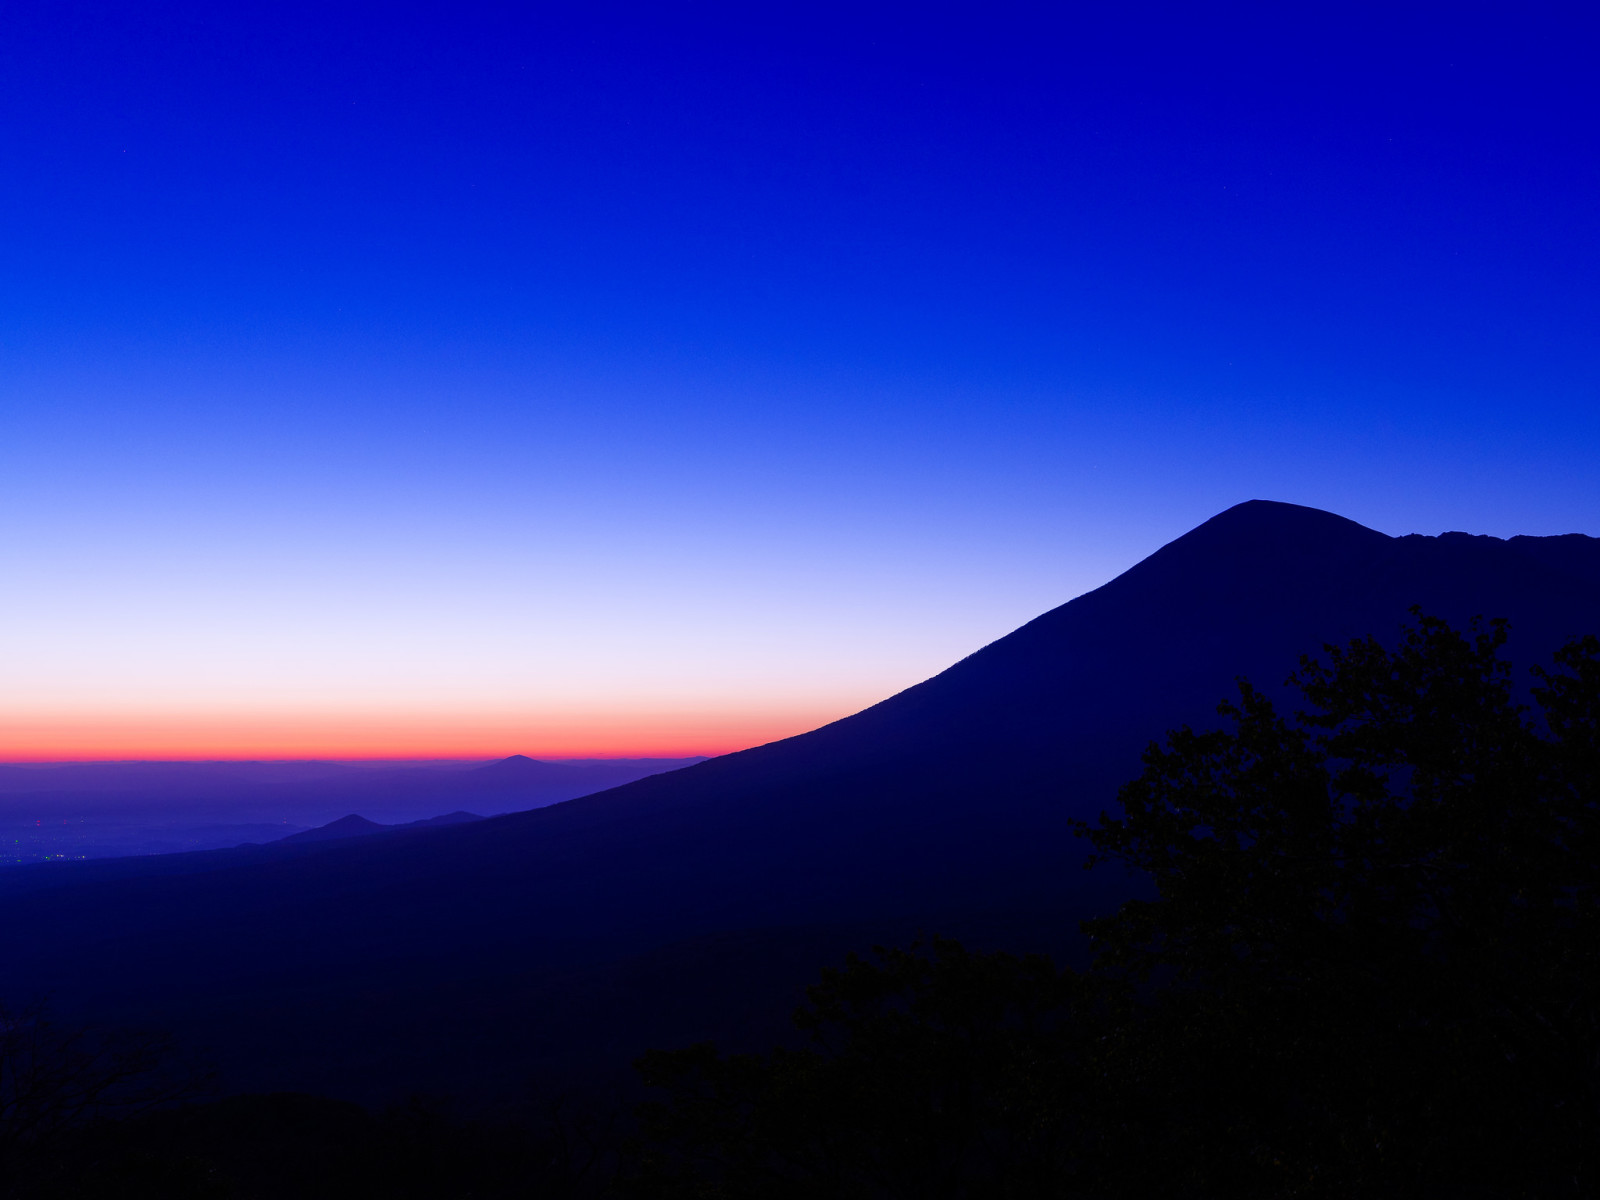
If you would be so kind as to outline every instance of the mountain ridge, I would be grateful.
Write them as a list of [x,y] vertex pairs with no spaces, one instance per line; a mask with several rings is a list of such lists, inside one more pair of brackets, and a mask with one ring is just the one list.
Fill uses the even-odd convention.
[[294,845],[397,833],[412,833],[484,820],[480,815],[459,810],[452,813],[399,824],[386,824],[374,822],[358,814],[351,814],[319,827],[294,833],[276,840],[272,845]]
[[[919,684],[820,729],[551,806],[399,838],[371,837],[294,848],[295,853],[166,875],[144,863],[139,877],[64,868],[41,890],[0,875],[0,917],[27,901],[28,921],[0,921],[0,950],[10,964],[91,1012],[120,1011],[188,1030],[223,1046],[235,1076],[256,1086],[338,1088],[385,1078],[380,1029],[357,1018],[378,988],[393,1014],[389,1036],[432,1039],[405,1085],[487,1090],[498,1063],[539,1062],[553,1075],[671,1041],[734,1027],[765,997],[804,981],[770,975],[803,929],[811,947],[958,928],[998,945],[1054,936],[1052,948],[1071,954],[1075,921],[1129,893],[1133,881],[1083,873],[1069,821],[1094,815],[1138,769],[1140,750],[1172,726],[1210,721],[1240,674],[1276,694],[1301,653],[1355,636],[1393,637],[1414,603],[1458,623],[1478,614],[1510,616],[1518,670],[1545,657],[1566,635],[1600,627],[1600,540],[1394,538],[1321,511],[1258,500],[1226,510],[1102,586],[1051,610]],[[671,946],[725,946],[718,992],[659,973],[647,997],[615,983],[627,962],[669,962]],[[441,1035],[453,1012],[474,1014],[471,1031]],[[512,1017],[537,1000],[542,1018],[534,1031]],[[622,1048],[618,1029],[641,1040]]]
[[703,758],[547,761],[515,756],[489,763],[422,763],[358,767],[332,762],[143,762],[0,766],[0,873],[17,864],[54,860],[92,860],[170,852],[205,852],[262,840],[252,826],[284,826],[282,834],[324,825],[346,813],[360,812],[381,824],[407,824],[455,809],[494,813],[525,810],[599,791],[651,774],[698,762]]

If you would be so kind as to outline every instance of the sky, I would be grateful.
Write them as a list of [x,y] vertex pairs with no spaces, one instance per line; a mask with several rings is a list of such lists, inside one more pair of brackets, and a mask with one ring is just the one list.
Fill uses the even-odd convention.
[[1232,503],[1264,497],[1327,508],[1388,533],[1600,534],[1600,94],[1592,23],[1578,6],[1075,6],[80,4],[21,1],[0,8],[0,759],[667,755],[723,752],[813,728],[897,692],[1124,569]]

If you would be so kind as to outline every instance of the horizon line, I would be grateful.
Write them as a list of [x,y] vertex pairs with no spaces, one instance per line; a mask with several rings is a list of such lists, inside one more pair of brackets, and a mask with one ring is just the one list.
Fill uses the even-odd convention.
[[328,756],[289,755],[283,756],[257,755],[166,755],[151,757],[105,756],[87,755],[45,758],[0,756],[0,766],[56,766],[73,765],[253,763],[273,764],[326,763],[341,765],[360,765],[386,763],[491,763],[519,757],[545,762],[676,760],[692,758],[710,758],[737,751],[653,753],[528,754],[519,750],[504,754],[418,755],[350,755]]

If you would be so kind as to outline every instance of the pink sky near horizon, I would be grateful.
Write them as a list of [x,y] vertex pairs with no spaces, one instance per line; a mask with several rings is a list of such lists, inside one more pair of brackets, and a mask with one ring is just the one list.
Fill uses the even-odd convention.
[[0,763],[76,761],[286,759],[493,759],[521,753],[536,758],[672,758],[719,755],[799,734],[853,712],[819,706],[734,713],[708,710],[660,713],[597,712],[530,716],[503,713],[317,714],[302,713],[0,714]]
[[0,761],[208,758],[653,757],[726,752],[807,731],[895,695],[1119,574],[1216,514],[1253,497],[1312,505],[1392,535],[1459,530],[1502,536],[1600,532],[1600,285],[1593,72],[1580,38],[1468,20],[1287,34],[1280,62],[1263,59],[1259,20],[1109,23],[850,18],[840,24],[552,17],[384,20],[323,5],[310,15],[183,5],[126,5],[125,17],[1,18],[5,241],[0,281]]

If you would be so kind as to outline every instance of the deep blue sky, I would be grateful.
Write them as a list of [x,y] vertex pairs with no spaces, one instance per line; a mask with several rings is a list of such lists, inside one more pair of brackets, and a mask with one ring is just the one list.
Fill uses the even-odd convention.
[[322,747],[405,749],[408,728],[498,729],[471,751],[697,752],[794,730],[892,692],[1118,571],[1223,507],[1256,496],[1328,507],[1388,532],[1600,533],[1600,74],[1582,12],[1482,6],[1421,10],[1010,9],[628,8],[50,3],[0,9],[0,551],[6,565],[0,713],[39,744],[123,753],[203,721],[272,724],[287,753],[305,728],[364,730]]

